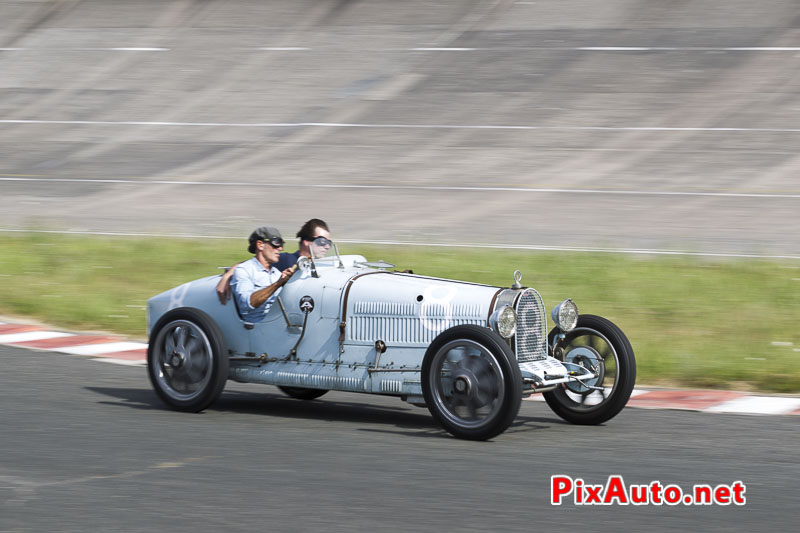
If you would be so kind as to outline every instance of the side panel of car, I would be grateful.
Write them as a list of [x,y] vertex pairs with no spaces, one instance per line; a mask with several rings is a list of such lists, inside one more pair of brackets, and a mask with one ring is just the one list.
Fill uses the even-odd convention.
[[177,308],[186,307],[200,309],[209,315],[221,330],[228,350],[235,356],[241,356],[250,351],[250,339],[231,299],[224,306],[218,300],[215,289],[221,276],[217,275],[192,281],[158,295],[148,300],[148,336],[151,332],[151,329],[166,312]]
[[[495,287],[462,283],[423,277],[388,273],[379,274],[355,278],[346,296],[344,322],[346,322],[345,353],[350,350],[350,346],[372,346],[379,340],[387,347],[387,355],[393,352],[400,353],[394,348],[422,348],[423,352],[441,332],[457,325],[468,324],[487,325],[492,299],[499,289]],[[411,358],[395,355],[393,359],[396,365],[420,365],[422,360],[417,350],[410,350]],[[382,359],[381,366],[387,365],[390,361]],[[348,357],[344,360],[359,360]]]
[[352,271],[344,271],[333,268],[326,268],[319,277],[314,277],[308,272],[296,273],[280,292],[280,301],[273,305],[264,321],[255,324],[250,334],[253,351],[258,357],[265,352],[270,357],[296,359],[305,363],[335,364],[339,358],[339,335],[341,288],[353,275]]

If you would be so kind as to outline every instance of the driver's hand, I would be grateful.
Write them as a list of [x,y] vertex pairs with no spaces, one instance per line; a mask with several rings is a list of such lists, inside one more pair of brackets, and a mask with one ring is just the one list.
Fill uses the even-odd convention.
[[216,287],[216,292],[219,300],[222,305],[225,305],[227,301],[231,296],[231,280],[237,265],[235,265],[227,270],[222,276]]
[[288,268],[281,272],[281,276],[280,281],[282,285],[286,283],[290,279],[292,275],[297,269],[297,265],[293,265],[293,266]]
[[216,287],[216,292],[219,300],[222,305],[225,305],[228,299],[230,299],[231,294],[230,283],[230,277],[224,277],[219,281]]

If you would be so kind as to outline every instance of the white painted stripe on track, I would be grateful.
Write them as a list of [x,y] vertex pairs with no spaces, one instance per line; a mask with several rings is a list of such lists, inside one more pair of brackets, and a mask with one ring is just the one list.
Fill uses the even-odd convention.
[[448,47],[421,47],[417,48],[409,48],[408,51],[475,51],[480,49],[474,48],[470,48]]
[[[608,52],[638,52],[643,51],[666,52],[795,52],[800,51],[800,47],[735,46],[723,47],[719,46],[693,47],[633,46],[582,46],[578,47],[560,46],[510,46],[470,47],[422,47],[400,48],[359,48],[358,50],[334,47],[319,48],[303,47],[263,47],[247,48],[251,50],[276,51],[301,51],[314,50],[320,52],[350,52],[369,53],[434,51],[469,51],[494,52],[511,51],[522,52],[555,51]],[[0,51],[35,51],[39,52],[86,51],[126,51],[165,52],[173,49],[161,47],[83,47],[63,48],[41,47],[3,47]]]
[[142,367],[147,365],[147,361],[134,361],[121,359],[107,358],[93,358],[90,360],[94,361],[106,363],[110,363],[119,365],[128,366]]
[[[545,401],[543,395],[536,393],[523,399],[530,401]],[[634,389],[631,394],[631,398],[644,394],[651,392],[650,390]]]
[[732,132],[755,133],[800,133],[800,128],[751,128],[729,127],[671,127],[649,126],[551,126],[517,125],[421,124],[336,123],[314,122],[282,123],[236,123],[214,122],[174,122],[152,121],[109,121],[73,120],[15,119],[0,119],[0,124],[33,125],[81,125],[104,126],[152,126],[175,127],[220,127],[243,128],[305,128],[310,127],[339,128],[390,129],[410,129],[433,130],[439,129],[472,130],[562,131],[641,131],[664,132]]
[[170,48],[150,47],[95,47],[91,48],[75,48],[71,50],[76,51],[123,51],[146,52],[161,52],[170,51]]
[[469,248],[506,249],[569,252],[608,253],[633,254],[644,255],[665,255],[688,256],[715,257],[743,258],[790,259],[800,260],[800,255],[769,255],[711,252],[692,252],[676,250],[641,249],[601,248],[534,245],[506,244],[490,244],[472,243],[464,244],[442,243],[418,243],[403,241],[375,240],[354,240],[338,239],[337,242],[359,244],[369,244],[411,246]]
[[533,394],[522,398],[526,401],[531,401],[544,402],[545,400],[542,394],[540,393],[535,393]]
[[94,355],[109,354],[117,352],[129,351],[147,348],[147,344],[134,342],[111,342],[113,343],[92,344],[66,347],[55,347],[50,350],[73,355]]
[[0,335],[0,344],[9,344],[39,340],[43,340],[66,337],[74,336],[73,334],[69,333],[46,331],[33,331],[29,332]]
[[[497,249],[507,249],[541,251],[603,253],[647,255],[693,256],[700,257],[739,258],[766,259],[779,259],[800,260],[800,255],[777,255],[711,252],[692,252],[676,250],[601,248],[511,244],[456,243],[425,243],[405,241],[337,239],[337,243],[437,247]],[[35,230],[23,229],[0,228],[0,232],[13,233],[34,233],[72,235],[114,236],[131,237],[156,237],[200,239],[241,240],[241,236],[153,233],[108,232],[88,231]]]
[[50,51],[54,50],[61,51],[124,51],[147,52],[163,52],[170,51],[170,48],[152,47],[92,47],[70,48],[49,49],[49,48],[23,48],[0,48],[0,51]]
[[644,47],[622,46],[598,46],[596,47],[586,47],[568,48],[572,50],[591,51],[699,51],[703,52],[710,51],[728,51],[765,52],[791,52],[800,51],[800,47]]
[[704,409],[703,412],[722,413],[759,414],[787,414],[800,408],[800,398],[755,396],[750,396],[724,402],[714,406]]
[[711,197],[730,198],[798,199],[800,199],[800,194],[714,192],[692,191],[656,191],[634,190],[534,188],[526,187],[487,187],[441,186],[382,185],[281,183],[249,182],[232,181],[228,182],[206,181],[112,179],[49,178],[43,177],[26,177],[12,176],[10,177],[0,177],[0,181],[64,183],[160,185],[235,187],[250,187],[254,186],[265,187],[296,188],[347,189],[407,190],[430,191],[498,192],[553,194],[569,194],[663,196]]

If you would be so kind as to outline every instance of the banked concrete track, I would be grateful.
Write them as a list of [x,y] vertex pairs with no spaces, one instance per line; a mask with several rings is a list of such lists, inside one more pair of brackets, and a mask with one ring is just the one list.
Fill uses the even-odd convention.
[[466,243],[624,250],[649,250],[800,257],[800,186],[796,180],[800,166],[800,15],[795,1],[700,0],[691,2],[609,1],[351,1],[0,1],[0,229],[244,236],[257,224],[274,223],[291,235],[300,223],[313,215],[329,220],[338,239],[428,243]]

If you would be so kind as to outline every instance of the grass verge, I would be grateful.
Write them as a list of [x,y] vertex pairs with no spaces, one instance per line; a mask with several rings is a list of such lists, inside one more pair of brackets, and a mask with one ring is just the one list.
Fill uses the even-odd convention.
[[[800,297],[800,262],[722,261],[682,257],[660,257],[443,248],[342,245],[342,253],[359,253],[373,260],[383,259],[421,274],[509,287],[514,269],[523,271],[523,284],[537,288],[549,309],[566,297],[573,297],[582,312],[602,315],[617,323],[632,341],[637,357],[639,384],[734,389],[800,393]],[[216,268],[247,258],[244,241],[120,237],[110,238],[31,233],[0,237],[0,314],[31,317],[60,327],[111,331],[143,339],[147,298],[187,281],[219,272]]]

